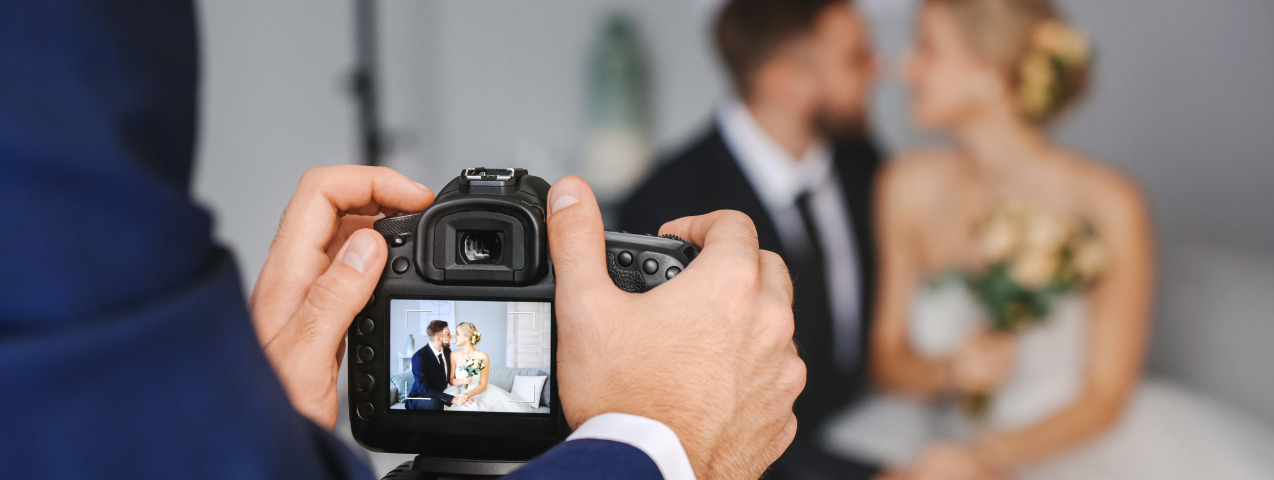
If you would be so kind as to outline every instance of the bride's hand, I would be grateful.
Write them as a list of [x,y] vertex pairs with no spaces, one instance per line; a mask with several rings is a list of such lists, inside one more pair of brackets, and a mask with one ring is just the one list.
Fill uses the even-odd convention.
[[892,473],[886,478],[890,480],[900,479],[911,480],[1006,480],[1011,477],[985,462],[968,447],[956,444],[940,443],[929,446],[915,464],[904,470]]
[[958,390],[968,393],[990,393],[998,389],[1012,374],[1018,339],[1014,335],[982,332],[978,332],[969,336],[954,356],[952,363],[955,385]]

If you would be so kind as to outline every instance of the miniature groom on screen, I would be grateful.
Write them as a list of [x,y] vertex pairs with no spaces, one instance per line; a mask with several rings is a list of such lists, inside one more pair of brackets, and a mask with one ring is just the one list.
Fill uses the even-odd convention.
[[449,384],[449,369],[448,360],[450,356],[450,331],[446,322],[434,319],[425,330],[430,340],[427,346],[418,350],[413,356],[411,363],[414,381],[406,401],[406,408],[410,410],[443,410],[445,405],[463,405],[469,402],[468,394],[460,394],[453,396],[443,392]]

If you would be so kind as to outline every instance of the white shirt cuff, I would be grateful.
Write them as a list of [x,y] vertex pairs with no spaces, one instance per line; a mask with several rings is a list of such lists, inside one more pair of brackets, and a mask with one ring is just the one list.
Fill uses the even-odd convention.
[[688,457],[679,439],[673,431],[661,422],[640,416],[618,413],[608,413],[594,417],[583,424],[568,437],[567,441],[582,439],[596,439],[613,441],[627,444],[637,448],[646,454],[656,465],[665,480],[694,480],[695,476]]

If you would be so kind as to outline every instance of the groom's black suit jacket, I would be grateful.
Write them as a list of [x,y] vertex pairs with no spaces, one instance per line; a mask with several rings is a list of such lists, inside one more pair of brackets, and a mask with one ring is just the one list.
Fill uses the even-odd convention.
[[665,163],[624,202],[620,209],[619,227],[628,232],[655,234],[666,221],[726,209],[739,211],[751,217],[756,225],[760,247],[780,254],[791,268],[796,294],[794,303],[796,334],[808,372],[807,386],[794,408],[802,426],[814,425],[833,410],[845,405],[865,390],[866,343],[874,295],[875,250],[871,228],[871,188],[881,159],[874,146],[867,140],[848,142],[835,146],[833,162],[852,222],[857,257],[861,312],[860,358],[852,372],[842,372],[835,368],[832,358],[830,305],[826,301],[827,296],[813,290],[827,288],[825,279],[802,274],[785,251],[775,224],[715,126],[689,148]]
[[[442,392],[449,386],[449,375],[445,366],[438,361],[429,345],[425,345],[414,354],[412,360],[412,368],[415,382],[408,396],[415,397],[422,397],[427,396],[440,400],[444,403],[451,404],[453,396]],[[444,359],[450,360],[450,348],[444,345],[442,353]]]

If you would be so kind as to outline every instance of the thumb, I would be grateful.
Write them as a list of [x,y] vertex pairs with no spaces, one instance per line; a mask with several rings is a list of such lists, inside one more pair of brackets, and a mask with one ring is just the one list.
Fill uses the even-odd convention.
[[610,285],[611,281],[607,273],[604,228],[600,210],[592,190],[583,179],[571,176],[559,180],[549,192],[548,238],[557,281],[561,291],[570,292],[592,291],[599,285]]
[[293,340],[298,343],[317,342],[313,346],[298,345],[303,356],[332,354],[321,346],[330,344],[335,348],[339,344],[355,315],[365,306],[379,279],[385,264],[387,249],[383,237],[372,229],[362,229],[350,236],[327,270],[314,281],[304,301],[294,315],[290,326],[299,330]]

